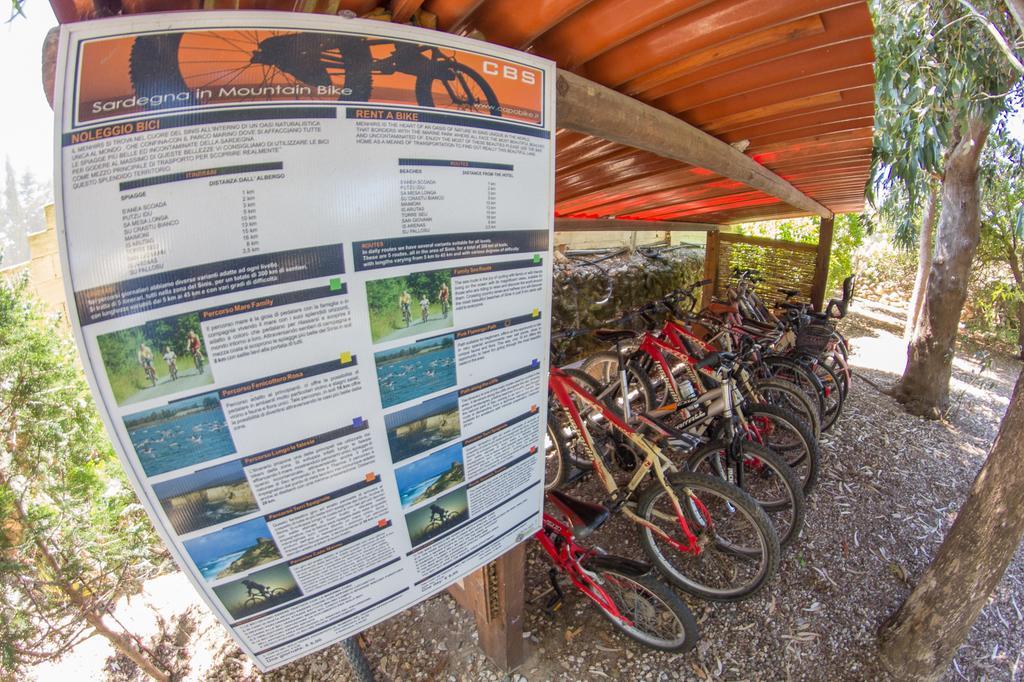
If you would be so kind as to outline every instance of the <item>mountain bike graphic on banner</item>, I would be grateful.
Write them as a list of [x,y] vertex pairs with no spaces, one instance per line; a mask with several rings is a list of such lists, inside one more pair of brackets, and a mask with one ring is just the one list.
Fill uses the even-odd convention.
[[539,96],[544,74],[533,67],[464,50],[446,49],[424,44],[341,33],[227,29],[214,29],[150,34],[88,42],[83,49],[85,70],[102,66],[105,72],[120,71],[120,76],[101,83],[83,78],[78,119],[85,122],[153,111],[166,111],[188,107],[267,102],[345,102],[417,106],[536,124],[541,123]]

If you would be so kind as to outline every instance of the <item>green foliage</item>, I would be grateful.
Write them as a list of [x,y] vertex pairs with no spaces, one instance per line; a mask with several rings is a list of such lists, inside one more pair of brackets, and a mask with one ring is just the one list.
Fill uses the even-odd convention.
[[819,226],[819,219],[811,217],[799,218],[751,223],[746,223],[736,226],[737,231],[741,234],[801,243],[816,244],[818,240]]
[[83,613],[103,614],[117,598],[137,590],[142,580],[155,571],[161,562],[153,529],[129,485],[107,439],[80,369],[75,365],[75,349],[65,329],[55,321],[45,321],[25,292],[25,281],[0,283],[0,509],[3,518],[0,538],[0,676],[17,677],[28,665],[56,657],[90,634]]
[[[856,214],[835,215],[832,250],[830,255],[829,274],[826,286],[826,300],[830,292],[836,292],[845,278],[854,272],[854,253],[862,243],[870,225],[864,217]],[[801,218],[737,225],[737,231],[742,234],[794,242],[816,244],[818,240],[819,218]],[[763,271],[764,254],[762,248],[754,245],[733,245],[733,253],[743,267]]]
[[971,314],[967,325],[974,330],[997,338],[1007,343],[1018,344],[1021,340],[1019,307],[1024,303],[1024,198],[1024,144],[1008,135],[1005,130],[998,129],[987,148],[982,160],[982,235],[978,250],[979,267],[974,270],[972,281]]
[[862,243],[867,233],[867,222],[861,214],[843,214],[835,216],[835,222],[833,234],[833,241],[826,292],[827,299],[829,292],[835,293],[841,290],[842,282],[848,275],[855,274],[854,255]]
[[[921,3],[904,0],[873,0],[872,9],[875,20],[875,128],[871,181],[868,188],[869,199],[878,206],[885,200],[896,201],[889,214],[895,220],[897,241],[906,246],[917,238],[913,221],[920,211],[920,200],[929,182],[943,174],[944,157],[969,115],[992,121],[1006,107],[1006,94],[1018,75],[983,24],[958,0],[929,0]],[[1005,35],[1014,36],[1018,31],[1002,0],[984,0],[974,5]]]
[[[1021,298],[1021,286],[1014,273],[1014,258],[1018,269],[1024,267],[1024,226],[1020,222],[1024,209],[1024,145],[1009,135],[1003,121],[998,121],[985,149],[980,163],[981,209],[981,237],[968,285],[968,296],[962,320],[968,332],[980,338],[1012,347],[1021,342],[1017,306]],[[876,233],[857,254],[861,285],[867,290],[874,289],[876,293],[901,292],[908,297],[913,285],[918,251],[893,250],[894,221],[883,216],[877,219]]]
[[202,339],[200,323],[197,312],[148,322],[143,325],[98,336],[97,341],[112,390],[119,403],[149,386],[145,372],[138,360],[138,353],[143,342],[148,346],[157,360],[153,365],[158,381],[162,381],[169,373],[169,369],[165,363],[159,360],[169,347],[177,357],[176,366],[179,372],[193,369],[195,365],[187,347],[187,332],[192,331]]
[[25,17],[24,8],[24,0],[11,0],[10,14],[8,22],[13,21],[18,16]]

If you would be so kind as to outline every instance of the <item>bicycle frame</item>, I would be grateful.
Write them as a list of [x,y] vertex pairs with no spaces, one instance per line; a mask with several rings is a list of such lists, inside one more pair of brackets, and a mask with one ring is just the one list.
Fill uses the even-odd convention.
[[[446,54],[437,47],[406,43],[399,41],[384,39],[370,39],[365,41],[368,47],[390,46],[394,48],[392,52],[386,56],[372,59],[371,69],[374,74],[389,75],[397,72],[418,75],[419,63],[456,62],[455,58]],[[402,59],[411,60],[418,63],[401,63]]]
[[682,350],[686,349],[686,343],[684,338],[696,344],[704,351],[710,353],[717,350],[710,342],[701,339],[684,327],[674,319],[666,319],[660,331],[660,335],[667,339],[672,345],[678,349]]
[[595,554],[594,550],[585,548],[577,544],[571,528],[545,512],[543,516],[543,527],[534,534],[534,538],[538,541],[556,567],[568,575],[573,585],[591,599],[598,603],[601,608],[628,625],[632,626],[633,622],[621,614],[614,602],[581,564],[584,559]]
[[[697,435],[704,436],[715,418],[722,416],[725,420],[727,438],[730,444],[729,453],[733,466],[730,471],[720,470],[716,461],[716,473],[730,482],[742,487],[742,463],[738,456],[739,450],[738,437],[746,432],[753,441],[764,444],[763,429],[747,419],[737,403],[739,393],[732,377],[721,378],[719,387],[708,389],[700,382],[691,356],[646,331],[638,348],[659,365],[676,402],[645,414],[637,415],[637,419],[662,437],[679,438],[682,429],[688,429]],[[681,403],[681,392],[664,356],[664,351],[685,363],[690,380],[697,395],[685,403]],[[681,423],[670,427],[658,421],[659,417],[677,412],[686,412]],[[624,370],[620,365],[620,385],[625,395],[627,385]],[[743,385],[750,389],[749,379],[743,376]],[[628,400],[623,400],[625,411],[629,413]]]
[[[744,301],[750,307],[754,307],[771,322],[778,322],[778,319],[763,302],[753,287],[749,285],[745,277],[741,277],[736,288],[729,288],[731,297],[739,303],[742,311]],[[833,327],[831,339],[822,355],[830,354],[834,356],[840,369],[845,376],[848,383],[853,379],[848,363],[836,349],[841,338]],[[791,327],[785,330],[780,337],[774,340],[773,350],[780,353],[795,350],[799,351],[796,345],[796,334]],[[733,313],[725,316],[725,325],[733,334],[744,333],[756,338],[760,335],[754,331],[744,326],[742,317]],[[761,337],[767,339],[771,338],[771,334],[763,333]],[[755,315],[751,318],[757,320],[759,316]]]
[[[692,357],[686,352],[649,333],[645,333],[638,347],[638,351],[645,353],[660,367],[674,402],[651,412],[650,416],[656,417],[672,413],[685,411],[684,421],[675,427],[679,429],[695,427],[699,435],[703,435],[713,419],[723,415],[727,420],[740,413],[735,408],[735,389],[731,380],[722,381],[719,387],[708,389],[700,382]],[[684,403],[679,386],[665,357],[666,352],[685,364],[690,381],[697,396]],[[744,427],[748,426],[740,416]]]
[[[679,500],[665,476],[665,470],[675,471],[676,467],[655,445],[628,425],[621,417],[608,408],[558,368],[552,367],[549,376],[549,389],[563,409],[568,413],[573,428],[580,437],[601,483],[609,494],[612,504],[607,506],[614,511],[621,511],[631,520],[647,528],[658,535],[680,552],[699,555],[702,549],[695,534],[691,530],[685,519]],[[575,396],[595,413],[599,414],[617,431],[626,437],[643,455],[643,460],[638,466],[636,472],[626,485],[624,494],[605,464],[571,396]],[[659,483],[667,492],[686,543],[681,543],[625,506],[625,502],[633,496],[652,469]],[[698,498],[690,498],[697,507],[698,512],[706,519],[711,520],[710,515]]]

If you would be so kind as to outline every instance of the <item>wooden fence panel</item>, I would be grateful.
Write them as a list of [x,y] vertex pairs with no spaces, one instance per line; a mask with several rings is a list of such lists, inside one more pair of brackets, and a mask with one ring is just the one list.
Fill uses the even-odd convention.
[[730,280],[733,268],[752,269],[759,271],[764,281],[756,285],[756,291],[768,305],[785,297],[776,290],[780,288],[795,289],[800,293],[795,297],[798,302],[811,302],[814,285],[817,250],[816,245],[740,235],[731,233],[719,233],[717,265],[714,287],[715,297],[723,297]]

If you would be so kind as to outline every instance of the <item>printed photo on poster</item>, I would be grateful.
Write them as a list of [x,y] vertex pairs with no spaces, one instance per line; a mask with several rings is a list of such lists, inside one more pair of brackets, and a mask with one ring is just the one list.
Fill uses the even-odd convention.
[[382,343],[453,327],[451,287],[451,270],[411,273],[411,274],[366,282],[366,288],[371,336],[374,343]]
[[401,501],[403,507],[410,507],[440,494],[465,480],[465,473],[461,443],[455,443],[413,463],[406,465],[395,470],[395,475]]
[[396,463],[459,437],[461,430],[458,397],[457,393],[453,392],[385,416],[385,422],[392,461]]
[[302,596],[301,592],[286,562],[278,565],[252,573],[242,579],[213,587],[213,590],[227,611],[236,619],[243,618]]
[[143,469],[148,476],[153,476],[233,454],[236,450],[217,392],[210,392],[124,417],[124,423]]
[[204,341],[197,312],[154,320],[138,326],[97,336],[97,342],[108,381],[118,405],[125,405],[188,391],[213,383],[215,379],[206,362]]
[[469,515],[466,487],[465,486],[447,494],[428,504],[406,515],[406,521],[411,543],[414,547],[430,540],[467,520]]
[[261,565],[275,561],[282,557],[264,518],[258,517],[182,543],[204,578],[213,581],[244,572]]
[[241,460],[236,460],[217,466],[200,470],[192,474],[152,485],[154,490],[168,519],[176,532],[181,535],[246,516],[258,509],[257,501],[245,475]]
[[448,335],[427,339],[394,349],[378,352],[374,355],[377,371],[377,378],[383,407],[385,408],[454,386],[456,382],[456,371],[454,335]]

